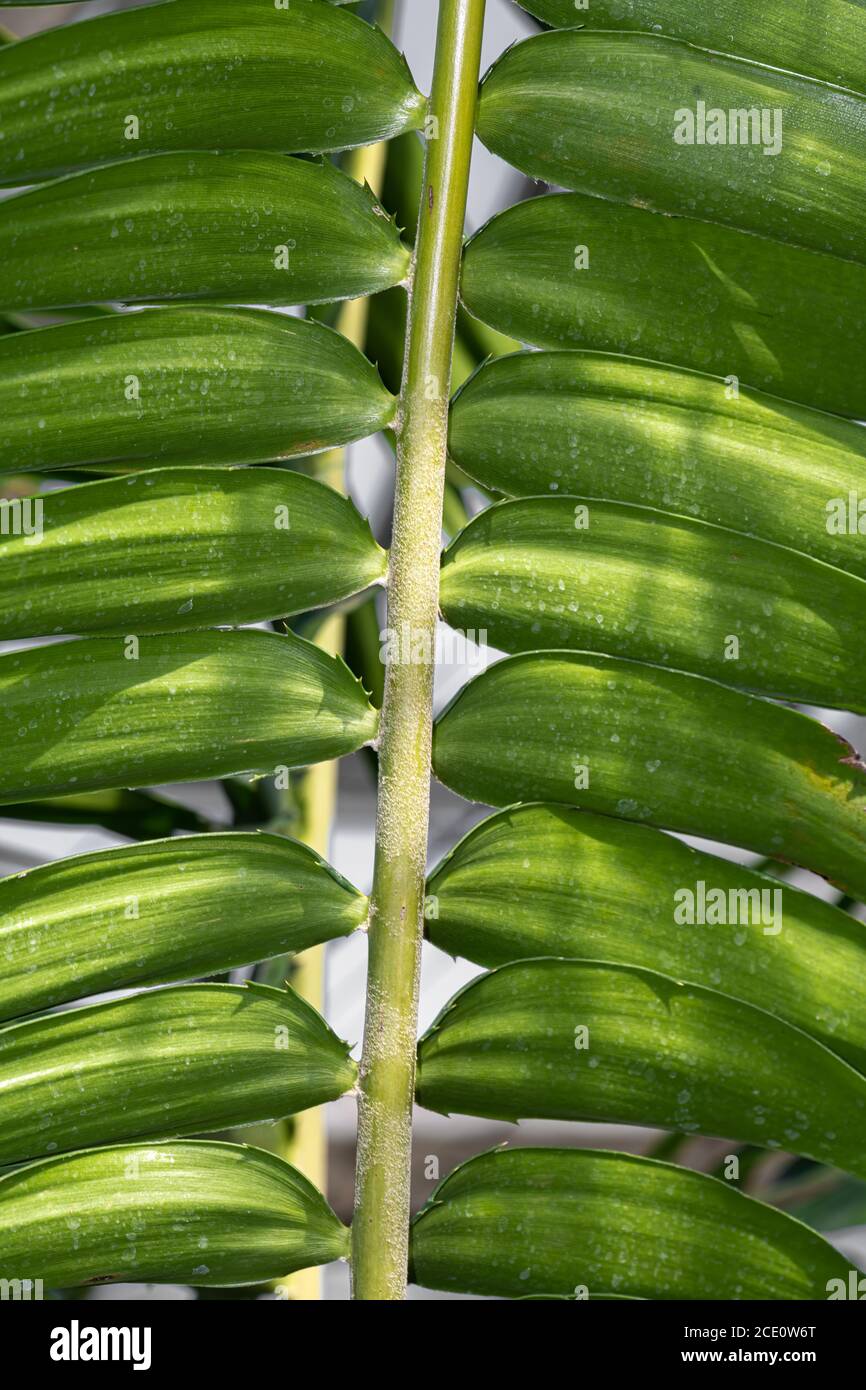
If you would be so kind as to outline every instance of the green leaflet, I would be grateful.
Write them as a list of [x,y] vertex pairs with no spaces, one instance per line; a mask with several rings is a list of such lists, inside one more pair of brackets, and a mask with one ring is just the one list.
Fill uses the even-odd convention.
[[866,18],[861,0],[822,0],[818,13],[813,0],[762,0],[761,5],[746,5],[740,0],[663,0],[591,0],[589,11],[579,12],[574,0],[518,0],[523,7],[557,28],[591,21],[594,28],[608,30],[660,31],[708,48],[736,54],[781,68],[863,90],[866,86]]
[[466,686],[439,718],[434,732],[433,765],[439,779],[465,797],[503,807],[519,800],[560,802],[738,845],[812,869],[866,901],[866,769],[850,745],[817,722],[801,714],[700,677],[637,662],[583,653],[543,652],[504,659]]
[[345,665],[302,639],[250,630],[142,637],[137,649],[135,637],[90,639],[28,649],[0,657],[0,735],[5,751],[0,779],[0,804],[79,791],[205,779],[243,772],[273,773],[275,769],[333,759],[357,749],[376,735],[377,715]]
[[145,1281],[210,1286],[252,1284],[275,1278],[297,1269],[330,1262],[348,1255],[349,1234],[319,1192],[298,1172],[276,1156],[258,1149],[220,1143],[189,1141],[153,1146],[135,1144],[74,1154],[29,1165],[0,1179],[0,1264],[4,1277],[42,1278],[47,1286],[71,1286],[84,1283]]
[[335,602],[384,579],[388,560],[352,503],[331,488],[303,475],[275,469],[191,469],[164,469],[65,489],[23,501],[22,517],[35,518],[34,504],[40,507],[41,534],[0,539],[0,639],[67,633],[167,632],[218,624],[240,624],[285,616]]
[[283,305],[328,301],[373,293],[403,281],[411,258],[394,225],[368,189],[360,187],[329,164],[265,152],[169,154],[145,156],[61,179],[0,202],[0,308],[54,308],[116,300],[129,303],[178,299],[203,299]]
[[158,309],[86,320],[22,333],[0,341],[0,471],[47,470],[92,463],[112,466],[261,462],[312,453],[373,434],[391,423],[396,405],[371,365],[350,343],[331,330],[313,322],[256,310],[231,310],[212,308]]
[[769,876],[694,849],[654,829],[561,806],[531,805],[508,809],[480,823],[443,860],[428,880],[427,936],[442,949],[490,967],[539,956],[596,959],[657,970],[676,979],[710,988],[764,1009],[814,1037],[866,1074],[866,1013],[863,982],[866,977],[866,927],[846,913]]
[[63,859],[0,881],[0,1018],[10,1018],[122,986],[166,983],[224,971],[267,958],[296,952],[352,932],[365,919],[367,900],[306,846],[273,834],[230,832],[181,837],[115,848]]
[[719,225],[670,217],[573,193],[534,198],[496,216],[467,244],[461,292],[468,310],[500,330],[537,346],[592,348],[649,358],[727,377],[819,409],[859,418],[866,416],[866,364],[861,347],[866,329],[866,267]]
[[53,29],[7,48],[0,58],[0,183],[25,184],[132,155],[195,149],[255,149],[319,153],[384,140],[423,123],[427,102],[415,88],[404,60],[382,31],[351,14],[317,0],[295,0],[287,9],[253,0],[172,0],[160,5],[95,18],[68,28]]
[[657,1299],[826,1299],[830,1279],[848,1280],[848,1262],[821,1237],[788,1215],[746,1196],[725,1183],[684,1168],[629,1155],[602,1151],[527,1148],[486,1153],[465,1163],[441,1184],[413,1223],[411,1239],[411,1278],[428,1287],[508,1298],[546,1295],[563,1298],[616,1296]]
[[417,1102],[441,1113],[466,1113],[498,1119],[545,1118],[634,1124],[740,1140],[802,1154],[866,1177],[866,1078],[810,1036],[761,1009],[700,986],[683,983],[655,971],[601,961],[537,959],[508,964],[471,982],[448,1004],[418,1045]]
[[539,35],[507,50],[483,81],[477,133],[490,149],[531,176],[583,192],[691,218],[721,223],[866,263],[866,242],[862,212],[866,164],[866,97],[773,68],[697,49],[679,40],[653,34],[600,33],[572,30]]
[[561,648],[599,651],[694,672],[765,694],[866,713],[866,582],[798,553],[701,522],[619,503],[546,497],[501,503],[477,515],[444,552],[440,594],[440,610],[454,629],[484,630],[493,646],[509,652]]
[[313,1008],[292,991],[259,985],[196,984],[157,990],[14,1024],[0,1030],[0,1089],[3,1118],[0,1165],[127,1139],[153,1139],[218,1130],[279,1118],[338,1098],[355,1084],[357,1068],[344,1045]]
[[866,547],[855,510],[851,526],[850,495],[866,489],[866,430],[860,425],[742,387],[736,393],[721,379],[638,359],[603,353],[552,351],[514,354],[485,363],[455,396],[451,409],[449,449],[454,462],[488,488],[515,495],[562,493],[636,503],[695,517],[788,546],[866,578]]

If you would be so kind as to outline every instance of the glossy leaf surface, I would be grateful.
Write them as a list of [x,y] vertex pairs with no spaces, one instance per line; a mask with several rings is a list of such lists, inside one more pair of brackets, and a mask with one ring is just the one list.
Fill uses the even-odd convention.
[[162,4],[104,16],[69,27],[52,29],[7,48],[0,59],[0,182],[24,184],[133,155],[206,148],[320,153],[388,138],[422,124],[426,103],[414,87],[404,60],[381,30],[322,0],[295,0],[286,8],[251,0],[172,0]]
[[20,333],[0,342],[0,472],[40,471],[101,463],[107,472],[141,466],[262,462],[309,454],[372,434],[392,422],[395,403],[369,362],[338,334],[314,322],[253,310],[180,307],[109,316]]
[[352,503],[329,487],[303,475],[275,469],[166,469],[52,492],[23,502],[23,508],[39,506],[40,533],[0,539],[0,639],[68,633],[172,632],[218,624],[239,624],[276,618],[336,602],[383,579],[388,561]]
[[41,1277],[47,1286],[60,1287],[99,1282],[159,1282],[213,1286],[257,1283],[348,1255],[348,1232],[316,1189],[297,1170],[264,1150],[219,1143],[188,1141],[155,1146],[135,1144],[78,1153],[29,1165],[0,1178],[0,1258],[9,1277]]
[[666,216],[581,195],[559,194],[531,199],[495,217],[469,243],[464,260],[462,294],[468,310],[501,331],[541,347],[580,347],[639,356],[719,375],[812,407],[860,419],[866,417],[866,364],[861,348],[866,326],[866,267],[834,257],[772,241],[728,227]]
[[439,606],[452,628],[486,631],[492,646],[510,652],[560,648],[601,651],[696,673],[761,693],[814,704],[866,712],[866,582],[796,552],[717,527],[657,511],[616,503],[548,497],[502,503],[477,515],[448,548],[443,559]]
[[201,984],[155,990],[0,1028],[0,1090],[3,1112],[0,1163],[12,1163],[84,1147],[130,1139],[158,1139],[177,1134],[194,1134],[279,1118],[336,1099],[354,1085],[357,1069],[347,1050],[314,1009],[292,991],[257,985]]
[[728,1184],[687,1169],[625,1154],[568,1149],[522,1149],[484,1154],[461,1166],[439,1186],[416,1220],[412,1230],[412,1278],[425,1286],[503,1298],[545,1297],[629,1297],[659,1299],[825,1299],[830,1279],[848,1280],[848,1262],[822,1238],[784,1213],[742,1195]]
[[457,464],[489,489],[518,496],[562,493],[636,503],[705,520],[797,549],[866,579],[866,519],[851,511],[850,497],[866,488],[866,431],[861,425],[704,374],[614,354],[576,351],[518,353],[488,362],[460,389],[451,406],[449,450]]
[[[591,0],[592,27],[607,30],[634,30],[644,32],[662,32],[707,48],[734,54],[857,89],[866,90],[866,15],[860,0],[821,0],[819,24],[813,0],[764,0],[760,6],[744,5],[740,0],[616,0]],[[580,13],[574,0],[517,0],[525,9],[557,28],[587,22],[591,12]]]
[[161,636],[88,639],[13,652],[0,658],[0,729],[7,752],[0,775],[0,804],[85,790],[196,780],[244,772],[273,773],[278,768],[331,759],[355,750],[376,735],[377,715],[345,666],[304,640],[251,630]]
[[165,983],[225,971],[262,959],[303,950],[351,932],[364,920],[367,900],[308,848],[283,837],[260,833],[226,832],[126,845],[64,859],[0,880],[0,1018],[10,1018],[122,986]]
[[567,652],[541,652],[503,660],[465,687],[438,720],[434,735],[433,767],[440,780],[467,798],[505,807],[518,800],[560,802],[734,844],[809,867],[866,901],[866,769],[850,745],[819,723],[799,713],[699,677],[627,660]]
[[178,299],[287,305],[343,299],[374,293],[404,280],[410,256],[391,220],[369,192],[335,169],[334,165],[268,153],[233,152],[150,155],[63,178],[0,202],[0,308],[40,309],[118,301],[130,303]]
[[686,217],[724,224],[860,262],[866,262],[862,207],[866,162],[866,97],[775,68],[703,50],[663,35],[570,30],[538,35],[506,51],[483,82],[478,124],[479,136],[492,151],[531,176],[575,190]]
[[418,1045],[417,1101],[435,1111],[511,1120],[536,1118],[650,1125],[677,1132],[706,1134],[791,1151],[866,1177],[866,1078],[805,1033],[761,1010],[721,993],[632,966],[614,966],[604,961],[537,959],[508,964],[471,982],[448,1004]]
[[428,880],[427,936],[439,948],[489,967],[532,957],[595,959],[652,969],[751,1003],[808,1032],[866,1074],[866,925],[813,896],[744,866],[695,849],[650,827],[555,805],[528,805],[506,810],[480,823],[447,855]]

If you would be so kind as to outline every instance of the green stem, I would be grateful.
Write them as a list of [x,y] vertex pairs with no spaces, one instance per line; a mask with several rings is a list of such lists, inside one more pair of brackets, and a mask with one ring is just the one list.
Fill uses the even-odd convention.
[[353,1297],[364,1300],[400,1300],[406,1291],[410,1197],[411,1128],[428,823],[434,643],[436,625],[448,407],[460,261],[474,126],[485,0],[440,0],[428,146],[412,283],[398,435],[397,483],[388,593],[388,630],[401,645],[400,656],[387,664],[381,728],[376,855],[369,927],[369,978],[360,1088],[356,1201],[353,1228]]

